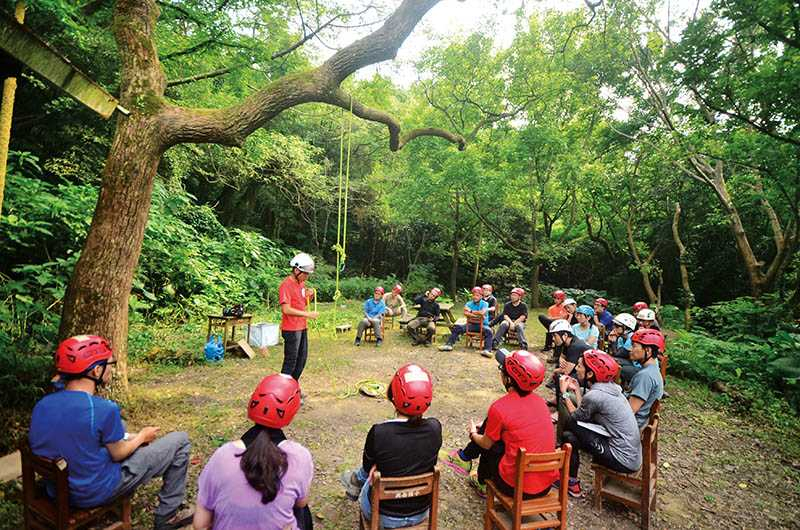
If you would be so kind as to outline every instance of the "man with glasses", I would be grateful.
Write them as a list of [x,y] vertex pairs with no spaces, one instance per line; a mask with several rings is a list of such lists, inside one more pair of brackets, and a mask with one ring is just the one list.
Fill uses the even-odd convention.
[[[188,435],[184,432],[173,432],[157,439],[158,427],[146,427],[134,434],[125,433],[118,403],[97,396],[97,390],[111,381],[113,373],[113,353],[107,341],[100,336],[82,335],[64,340],[58,347],[54,357],[56,370],[64,388],[42,398],[35,406],[32,414],[29,441],[32,453],[49,459],[64,458],[68,464],[70,504],[80,508],[89,508],[104,505],[115,498],[132,493],[136,488],[156,477],[163,477],[158,506],[154,512],[154,529],[161,530],[181,528],[191,522],[191,509],[182,509],[190,449]],[[54,488],[48,487],[48,493],[54,497]]]

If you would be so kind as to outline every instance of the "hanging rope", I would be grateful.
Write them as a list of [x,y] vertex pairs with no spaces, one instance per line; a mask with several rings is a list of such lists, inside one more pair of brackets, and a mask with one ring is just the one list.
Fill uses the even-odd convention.
[[[347,221],[350,169],[352,123],[352,113],[353,101],[351,95],[350,102],[350,110],[345,127],[344,108],[342,112],[339,159],[338,188],[337,233],[336,244],[332,247],[337,254],[334,300],[334,334],[337,321],[338,302],[341,297],[340,284],[340,273],[344,271],[346,258],[347,240]],[[345,129],[347,127],[347,139],[346,162],[344,145]]]

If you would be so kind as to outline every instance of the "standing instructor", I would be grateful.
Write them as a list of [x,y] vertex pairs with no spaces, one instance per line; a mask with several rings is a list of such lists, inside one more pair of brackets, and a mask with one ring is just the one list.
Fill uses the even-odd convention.
[[281,330],[284,343],[284,358],[281,373],[291,375],[295,380],[299,380],[306,363],[308,352],[307,325],[307,319],[317,319],[319,315],[317,311],[306,311],[307,301],[316,295],[313,289],[306,290],[305,285],[306,280],[315,268],[314,262],[310,255],[303,253],[298,253],[290,262],[292,273],[284,279],[279,288],[279,302],[282,312]]

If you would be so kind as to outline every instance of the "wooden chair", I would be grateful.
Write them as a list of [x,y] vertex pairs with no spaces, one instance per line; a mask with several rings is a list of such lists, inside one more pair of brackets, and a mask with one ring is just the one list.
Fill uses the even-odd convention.
[[641,529],[646,530],[650,527],[651,513],[655,511],[657,479],[658,475],[658,444],[657,439],[659,420],[659,414],[653,414],[642,432],[643,465],[638,473],[626,474],[613,471],[598,464],[593,464],[592,468],[594,472],[594,506],[597,510],[602,507],[603,498],[619,502],[639,512],[641,516]]
[[669,357],[663,354],[658,356],[659,366],[664,386],[666,385],[666,375],[667,369],[669,362]]
[[431,505],[428,518],[418,525],[403,528],[406,530],[436,530],[438,525],[439,485],[440,472],[439,465],[432,472],[408,477],[382,478],[379,472],[374,472],[372,476],[370,497],[371,501],[371,517],[368,522],[359,506],[359,530],[380,530],[380,501],[387,500],[403,499],[431,495]]
[[[365,342],[376,342],[376,339],[373,326],[370,326],[365,329],[365,333],[364,338]],[[381,336],[385,338],[385,321],[386,317],[385,316],[381,318]]]
[[[476,349],[483,350],[484,346],[483,317],[467,317],[465,339],[467,347],[475,347]],[[478,331],[470,331],[477,325]]]
[[[25,529],[45,529],[70,530],[85,526],[91,523],[95,525],[111,514],[116,518],[115,522],[102,528],[106,530],[131,530],[131,495],[125,496],[99,507],[88,509],[78,509],[69,507],[68,474],[67,462],[62,458],[52,460],[34,455],[26,441],[20,445],[23,486],[23,505]],[[47,495],[43,483],[36,479],[37,475],[43,479],[50,481],[55,485],[56,499],[52,499]]]
[[510,327],[507,332],[503,341],[507,344],[514,345],[520,345],[518,334],[514,328]]
[[601,351],[606,351],[607,343],[606,329],[603,324],[599,324],[598,327],[599,334],[598,341],[598,349],[603,350]]
[[[569,472],[569,465],[572,448],[570,444],[565,444],[553,453],[529,454],[522,448],[518,450],[516,465],[516,484],[514,497],[509,497],[498,491],[492,481],[487,481],[487,503],[484,518],[484,530],[492,530],[497,527],[503,530],[524,530],[544,528],[559,528],[563,530],[567,528],[567,508]],[[558,470],[560,474],[560,488],[550,490],[547,495],[535,499],[523,500],[523,482],[525,472],[542,472]],[[544,514],[554,514],[556,518],[546,518]]]

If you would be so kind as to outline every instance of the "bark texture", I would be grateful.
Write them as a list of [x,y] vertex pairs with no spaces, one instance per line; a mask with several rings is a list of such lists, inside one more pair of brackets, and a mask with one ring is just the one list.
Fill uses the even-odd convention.
[[684,326],[686,330],[691,330],[691,308],[694,296],[691,290],[687,265],[687,250],[680,237],[679,228],[679,223],[681,211],[680,203],[676,202],[675,207],[672,225],[672,232],[674,241],[678,249],[679,264],[682,286],[685,298],[684,305]]
[[[318,102],[350,108],[351,98],[338,87],[341,82],[363,66],[394,58],[400,46],[421,19],[439,0],[405,0],[378,30],[342,49],[317,68],[278,79],[236,105],[222,109],[199,109],[176,106],[165,99],[166,80],[154,45],[154,32],[159,11],[155,0],[118,0],[115,7],[114,32],[121,61],[120,102],[131,111],[130,116],[120,116],[105,167],[95,214],[83,249],[67,290],[59,333],[61,337],[86,333],[103,335],[111,341],[118,359],[118,374],[123,391],[127,390],[127,354],[128,302],[133,278],[141,251],[154,180],[161,157],[168,148],[179,143],[216,143],[224,145],[241,145],[246,137],[286,109],[305,103]],[[386,124],[389,132],[389,147],[394,151],[401,149],[408,141],[421,136],[438,136],[465,148],[463,137],[437,129],[417,129],[403,133],[400,124],[388,114],[352,101],[356,116]]]

